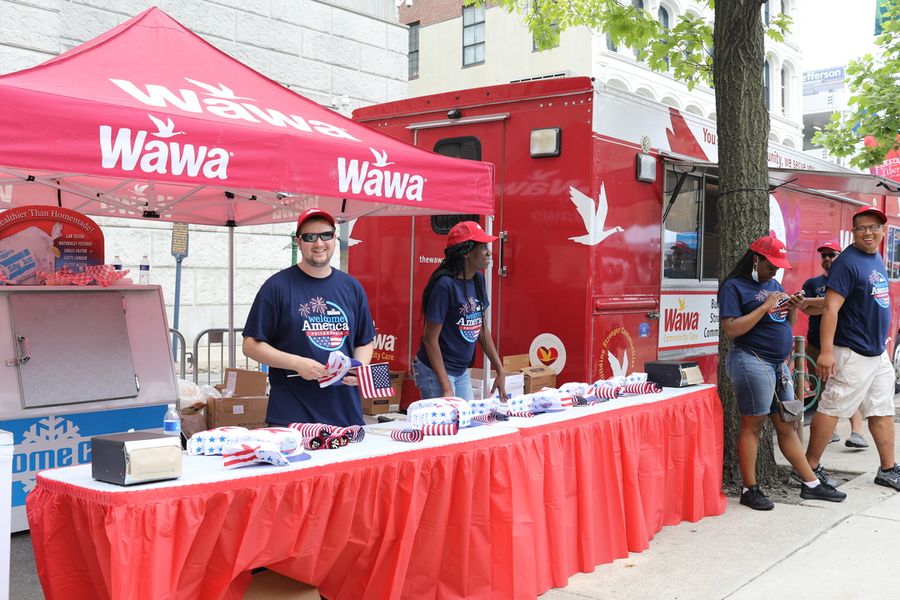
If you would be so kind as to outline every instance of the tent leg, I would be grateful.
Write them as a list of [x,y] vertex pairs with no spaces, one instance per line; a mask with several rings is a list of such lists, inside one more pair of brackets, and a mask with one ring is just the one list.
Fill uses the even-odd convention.
[[229,348],[229,368],[235,368],[236,364],[236,338],[234,326],[234,243],[235,226],[229,226],[228,229],[229,234],[228,239],[228,308]]
[[[482,398],[488,398],[490,391],[490,362],[486,353],[483,354]],[[488,299],[492,299],[492,280],[493,258],[485,273],[485,292]],[[483,315],[484,323],[491,324],[491,320],[494,304],[492,300],[490,304]],[[493,216],[488,215],[485,220],[485,231],[488,235],[492,235],[493,221]],[[500,400],[506,402],[505,397]]]

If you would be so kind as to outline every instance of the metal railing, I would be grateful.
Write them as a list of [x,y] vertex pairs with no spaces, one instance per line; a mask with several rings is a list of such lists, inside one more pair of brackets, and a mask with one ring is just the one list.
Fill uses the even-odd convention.
[[[222,374],[228,365],[228,343],[229,335],[239,336],[243,328],[236,328],[231,331],[227,328],[213,328],[200,331],[194,341],[192,366],[194,383],[201,384],[200,378],[201,374],[205,374],[205,384],[212,385],[222,382]],[[238,350],[235,367],[252,370],[259,370],[259,363],[243,355],[240,351],[239,338],[235,342]],[[205,347],[205,353],[201,355],[201,347]],[[206,344],[200,344],[205,340]]]
[[[173,336],[173,344],[176,348],[173,348],[173,358],[179,366],[179,370],[177,376],[181,378],[186,378],[186,372],[187,361],[186,356],[186,341],[183,335],[177,330],[169,327],[169,331]],[[177,337],[177,344],[175,342]]]

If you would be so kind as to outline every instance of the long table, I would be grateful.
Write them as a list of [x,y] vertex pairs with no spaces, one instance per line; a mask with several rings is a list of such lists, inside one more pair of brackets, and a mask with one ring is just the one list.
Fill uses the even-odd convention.
[[406,444],[375,435],[341,450],[315,452],[312,459],[289,467],[258,466],[224,472],[220,457],[185,457],[185,473],[181,479],[128,489],[91,480],[89,464],[39,473],[36,487],[28,496],[27,509],[38,572],[47,599],[241,599],[255,567],[264,567],[316,586],[328,599],[435,598],[533,598],[550,588],[564,586],[571,575],[644,549],[663,526],[723,513],[726,501],[721,491],[723,427],[721,406],[712,385],[570,409],[564,412],[463,429],[458,436],[430,437],[420,444]]

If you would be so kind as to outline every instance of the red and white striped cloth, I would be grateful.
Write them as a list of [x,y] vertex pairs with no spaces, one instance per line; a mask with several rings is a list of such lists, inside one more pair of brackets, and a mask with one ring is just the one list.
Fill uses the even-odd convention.
[[597,398],[606,399],[614,399],[620,396],[619,387],[609,386],[594,387],[593,393]]
[[267,463],[279,466],[285,466],[290,463],[274,444],[266,443],[245,443],[240,445],[226,447],[223,451],[224,468],[229,469],[237,468],[257,463]]
[[642,394],[659,393],[663,390],[653,382],[644,382],[642,383],[636,383],[626,384],[618,388],[621,393],[638,395]]
[[391,431],[390,436],[392,440],[406,442],[421,442],[424,438],[424,434],[422,431],[415,429],[397,429]]
[[351,442],[361,442],[365,437],[365,431],[362,427],[355,425],[344,427],[340,427],[332,425],[319,423],[292,423],[287,427],[299,431],[302,437],[307,438],[312,438],[318,436],[324,428],[327,435],[344,435],[348,436]]
[[494,412],[486,413],[474,416],[472,420],[488,424],[496,422],[497,420],[496,414]]
[[510,411],[509,414],[510,417],[531,418],[536,414],[531,411]]
[[450,424],[427,424],[422,427],[422,433],[425,435],[458,435],[459,427],[458,423],[452,423]]

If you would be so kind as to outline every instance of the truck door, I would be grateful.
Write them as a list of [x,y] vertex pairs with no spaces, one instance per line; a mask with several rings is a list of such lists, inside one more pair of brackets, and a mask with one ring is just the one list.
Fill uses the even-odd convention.
[[[480,160],[495,164],[495,211],[501,202],[503,169],[502,164],[506,114],[472,117],[470,122],[464,119],[448,122],[415,123],[408,126],[414,133],[414,144],[443,155],[472,160]],[[456,223],[466,220],[474,220],[485,226],[485,217],[480,215],[432,215],[413,218],[412,312],[412,346],[415,353],[422,335],[424,324],[421,315],[421,294],[431,274],[443,259],[447,233]],[[492,276],[490,329],[495,330],[500,316],[498,277]],[[495,253],[498,249],[498,242],[492,247]],[[496,223],[493,228],[494,236],[498,230]],[[476,364],[482,360],[476,357]]]

